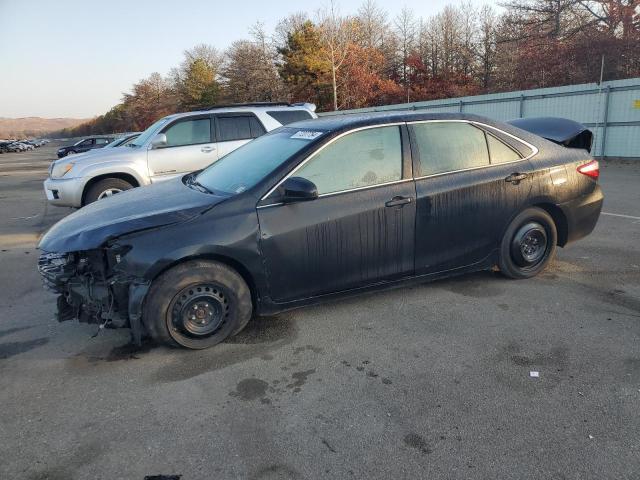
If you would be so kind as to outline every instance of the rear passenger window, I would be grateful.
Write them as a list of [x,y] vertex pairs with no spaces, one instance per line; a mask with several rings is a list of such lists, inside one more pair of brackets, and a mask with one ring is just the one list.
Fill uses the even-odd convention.
[[366,129],[352,133],[340,138],[319,151],[315,156],[294,173],[294,176],[305,178],[311,181],[317,186],[319,194],[332,193],[357,188],[370,186],[400,180],[402,160],[400,132],[397,126]]
[[181,121],[172,125],[164,132],[167,138],[167,146],[170,147],[191,145],[207,143],[211,143],[211,122],[209,118],[196,119]]
[[484,132],[476,127],[465,122],[428,122],[412,124],[411,127],[418,152],[420,172],[417,172],[416,176],[424,176],[490,165],[487,145]]
[[268,111],[267,114],[283,125],[299,121],[311,119],[312,117],[308,111],[304,110],[280,110],[278,111]]
[[486,136],[492,165],[493,164],[507,163],[522,159],[520,155],[510,147],[487,132]]
[[265,133],[264,127],[262,125],[255,116],[227,116],[229,117],[217,116],[218,128],[218,132],[219,136],[218,141],[226,141],[243,140],[256,138]]

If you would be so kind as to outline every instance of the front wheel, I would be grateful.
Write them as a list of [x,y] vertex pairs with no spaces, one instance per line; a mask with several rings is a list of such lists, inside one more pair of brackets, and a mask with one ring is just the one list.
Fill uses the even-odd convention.
[[123,179],[117,178],[105,178],[91,185],[84,198],[84,205],[115,195],[129,189],[133,188],[133,185]]
[[192,349],[204,349],[215,345],[243,329],[251,318],[253,309],[250,291],[245,281],[237,272],[226,265],[216,262],[194,260],[180,264],[164,273],[152,283],[143,310],[143,322],[152,338],[156,341],[170,346],[180,346]]
[[505,276],[516,279],[530,278],[544,270],[555,254],[557,241],[557,230],[553,218],[545,211],[536,207],[526,209],[515,217],[506,230],[500,245],[499,266],[500,270]]

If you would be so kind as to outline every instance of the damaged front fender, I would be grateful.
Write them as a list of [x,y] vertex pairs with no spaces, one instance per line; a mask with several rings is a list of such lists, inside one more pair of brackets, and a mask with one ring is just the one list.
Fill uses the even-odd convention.
[[227,197],[203,193],[192,189],[184,185],[181,179],[175,179],[150,186],[132,189],[109,198],[92,203],[66,217],[54,225],[41,239],[38,248],[47,252],[65,253],[90,250],[98,248],[111,240],[123,235],[183,222],[193,218],[205,210],[223,201]]

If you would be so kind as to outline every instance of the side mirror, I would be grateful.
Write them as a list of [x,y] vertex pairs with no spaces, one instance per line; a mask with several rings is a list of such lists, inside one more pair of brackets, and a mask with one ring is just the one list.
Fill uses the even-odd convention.
[[282,203],[293,203],[303,201],[309,201],[318,198],[317,186],[313,182],[301,177],[290,177],[281,184],[279,188],[281,195]]
[[163,147],[167,145],[167,138],[165,134],[163,133],[158,133],[153,139],[151,143],[151,147],[154,149]]

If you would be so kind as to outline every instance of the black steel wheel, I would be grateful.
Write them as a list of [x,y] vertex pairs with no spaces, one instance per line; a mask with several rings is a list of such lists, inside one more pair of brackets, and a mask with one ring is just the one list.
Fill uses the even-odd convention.
[[237,272],[226,265],[211,261],[187,261],[165,272],[153,282],[143,308],[143,323],[154,340],[172,346],[181,346],[193,349],[208,348],[241,331],[251,318],[253,307],[250,291],[245,281]]
[[184,288],[173,299],[170,306],[171,328],[178,329],[185,335],[195,338],[202,338],[212,335],[222,327],[229,316],[229,312],[232,307],[222,285],[208,284],[198,284]]
[[515,263],[522,267],[528,267],[533,266],[540,262],[544,257],[548,247],[547,232],[544,226],[537,222],[532,221],[520,227],[514,236],[511,245],[511,255]]
[[536,275],[546,267],[555,253],[557,241],[557,232],[555,224],[552,218],[546,211],[539,208],[530,208],[523,211],[512,220],[504,235],[501,243],[499,259],[499,268],[504,275],[515,279],[529,278]]

